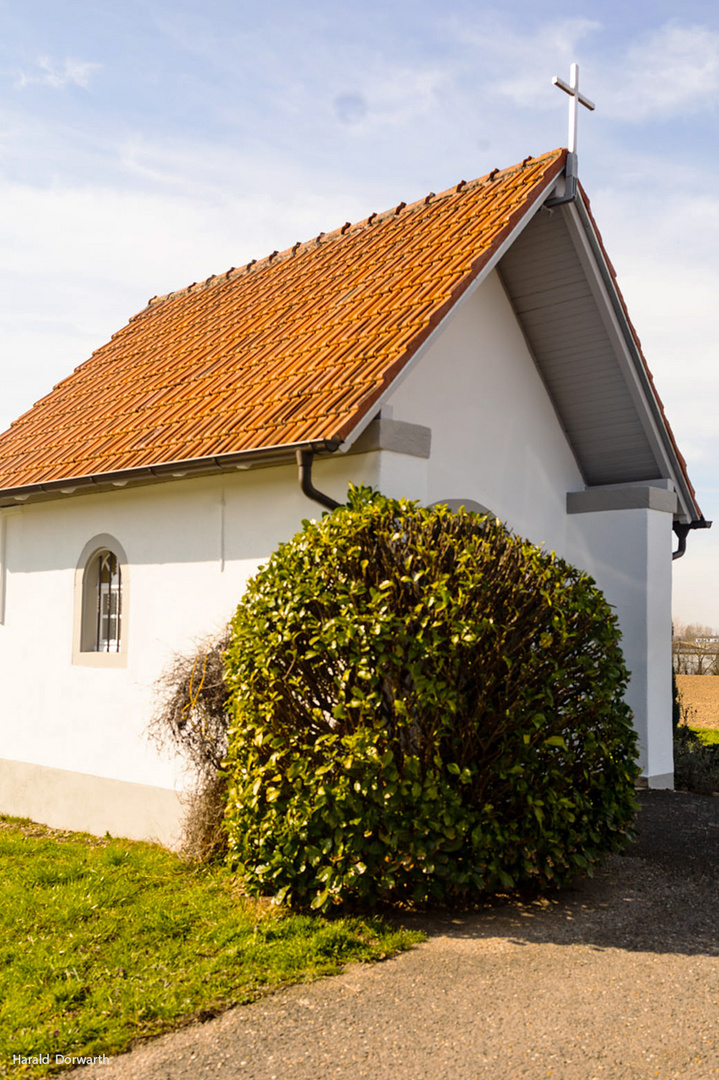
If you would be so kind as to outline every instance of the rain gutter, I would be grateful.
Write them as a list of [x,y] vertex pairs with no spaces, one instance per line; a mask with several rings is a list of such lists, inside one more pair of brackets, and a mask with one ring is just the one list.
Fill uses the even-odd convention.
[[45,501],[63,496],[69,496],[153,483],[254,468],[292,463],[298,451],[308,451],[313,455],[319,453],[333,453],[339,448],[340,440],[324,440],[275,446],[187,460],[164,462],[157,465],[108,472],[14,487],[0,490],[0,508],[24,505],[30,502]]
[[696,529],[707,529],[712,527],[712,521],[702,520],[685,523],[673,521],[673,530],[678,538],[678,547],[672,554],[672,560],[680,559],[685,554],[686,548],[686,541],[689,531]]

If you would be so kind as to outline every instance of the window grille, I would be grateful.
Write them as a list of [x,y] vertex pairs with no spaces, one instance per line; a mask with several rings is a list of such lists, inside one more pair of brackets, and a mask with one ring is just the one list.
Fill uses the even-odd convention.
[[103,652],[120,652],[121,621],[121,574],[118,559],[112,552],[104,551],[97,555],[97,603],[96,650]]

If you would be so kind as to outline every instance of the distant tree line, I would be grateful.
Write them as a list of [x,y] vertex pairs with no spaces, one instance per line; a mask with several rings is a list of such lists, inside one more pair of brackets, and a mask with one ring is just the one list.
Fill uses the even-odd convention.
[[719,675],[719,633],[711,627],[698,624],[681,624],[675,623],[673,627],[672,649],[673,655],[673,669],[676,674]]

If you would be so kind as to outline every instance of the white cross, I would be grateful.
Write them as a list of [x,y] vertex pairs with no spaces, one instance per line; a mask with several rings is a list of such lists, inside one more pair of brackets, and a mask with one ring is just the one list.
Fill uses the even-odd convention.
[[552,83],[557,86],[570,96],[568,140],[568,149],[570,154],[576,154],[577,134],[577,126],[578,102],[593,111],[595,107],[594,103],[579,92],[579,69],[578,64],[574,63],[570,66],[570,84],[556,76],[552,78]]

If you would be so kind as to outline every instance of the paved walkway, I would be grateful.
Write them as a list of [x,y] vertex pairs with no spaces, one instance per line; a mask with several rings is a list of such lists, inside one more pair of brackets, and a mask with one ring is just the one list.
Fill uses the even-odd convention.
[[549,1077],[555,1080],[711,1080],[719,1075],[719,799],[668,792],[643,794],[639,839],[626,856],[614,857],[595,878],[551,900],[491,907],[481,912],[407,920],[428,930],[430,941],[399,957],[374,966],[354,966],[340,976],[292,988],[203,1024],[168,1035],[102,1066],[84,1067],[69,1074],[79,1080],[200,1080],[206,1078],[264,1080],[536,1080]]

